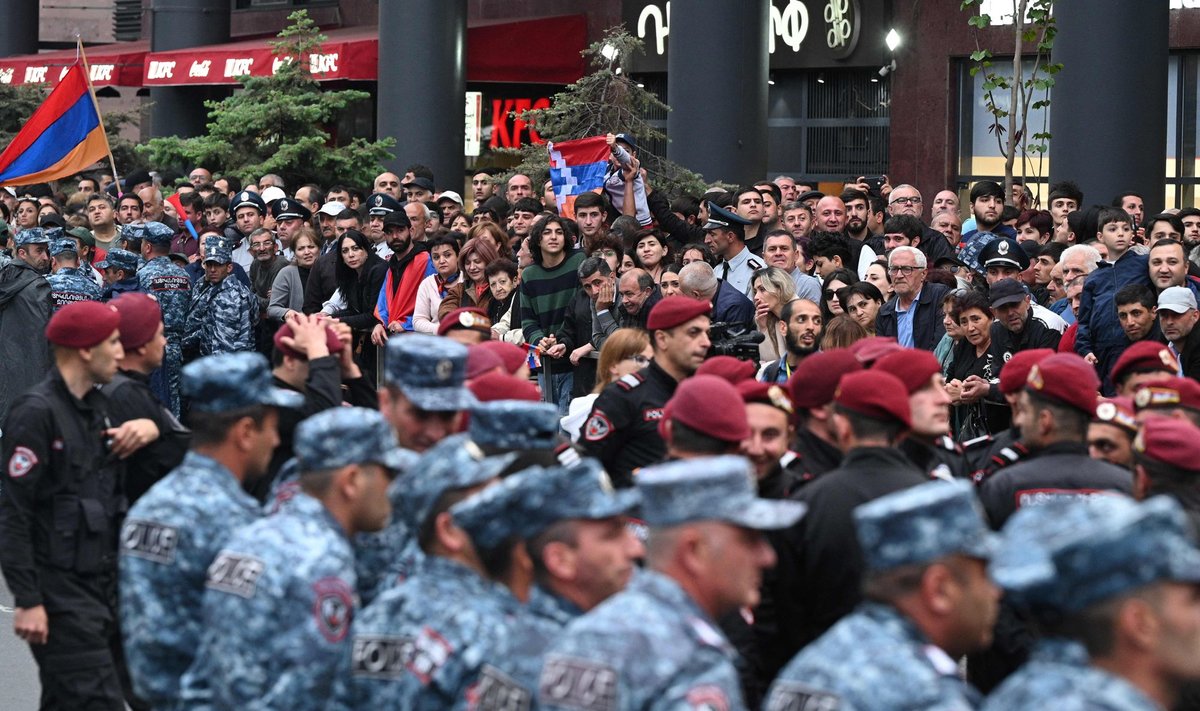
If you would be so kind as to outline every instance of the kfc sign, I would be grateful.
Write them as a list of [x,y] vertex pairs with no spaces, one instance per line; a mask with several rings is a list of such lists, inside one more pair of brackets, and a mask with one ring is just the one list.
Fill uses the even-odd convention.
[[[545,142],[536,132],[532,126],[518,117],[525,111],[533,109],[543,109],[551,107],[549,98],[543,97],[535,100],[528,98],[492,98],[492,115],[491,138],[488,148],[520,148],[524,143],[541,144]],[[523,136],[527,131],[527,138],[523,141]]]

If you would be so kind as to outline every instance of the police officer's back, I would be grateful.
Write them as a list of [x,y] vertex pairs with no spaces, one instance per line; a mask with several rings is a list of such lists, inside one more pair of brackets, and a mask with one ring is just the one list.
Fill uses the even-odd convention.
[[[61,237],[52,240],[49,246],[49,253],[52,259],[52,273],[47,277],[56,311],[66,304],[78,301],[101,301],[101,291],[95,282],[79,267],[78,246],[74,239]],[[62,232],[56,228],[47,231]]]
[[159,301],[167,346],[161,370],[152,376],[152,388],[164,399],[172,413],[177,417],[181,414],[180,391],[180,372],[183,362],[182,344],[186,317],[190,306],[192,284],[186,271],[172,262],[168,255],[172,244],[173,234],[170,228],[158,222],[149,222],[144,225],[145,233],[142,240],[142,253],[145,263],[138,272],[140,290],[155,297]]

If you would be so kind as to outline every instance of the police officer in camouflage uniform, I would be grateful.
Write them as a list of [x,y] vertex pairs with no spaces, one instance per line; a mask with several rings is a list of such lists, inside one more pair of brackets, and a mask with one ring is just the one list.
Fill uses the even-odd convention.
[[191,295],[191,283],[185,270],[171,262],[169,255],[173,234],[169,227],[159,222],[147,222],[145,226],[145,234],[142,240],[141,255],[146,264],[138,271],[140,290],[155,297],[161,306],[164,332],[167,342],[162,368],[151,376],[151,386],[176,417],[180,416],[180,372],[183,360],[182,344],[186,317],[189,311]]
[[470,539],[451,521],[450,507],[492,481],[511,463],[514,454],[488,457],[462,433],[439,442],[392,485],[404,492],[402,507],[393,514],[403,528],[415,532],[421,555],[413,573],[398,586],[385,589],[354,621],[350,683],[338,695],[338,702],[353,709],[397,708],[432,711],[452,708],[454,699],[463,699],[464,668],[477,662],[480,641],[497,639],[506,626],[505,615],[512,613],[511,594],[485,577],[484,567]]
[[547,651],[539,685],[539,708],[577,711],[599,709],[642,710],[708,708],[736,711],[746,708],[734,663],[735,652],[715,621],[741,607],[753,607],[758,601],[761,570],[775,564],[775,554],[761,531],[791,526],[804,514],[805,506],[797,502],[763,500],[756,496],[752,464],[740,456],[723,456],[672,462],[642,469],[635,484],[642,497],[641,513],[650,530],[647,546],[647,567],[627,588],[572,622]]
[[545,650],[569,623],[624,588],[634,574],[637,559],[644,555],[644,548],[627,525],[625,517],[638,502],[637,490],[614,491],[607,475],[595,459],[584,459],[572,467],[528,468],[451,509],[456,522],[467,531],[478,548],[488,540],[500,541],[517,536],[532,562],[534,580],[524,605],[497,646],[485,654],[472,695],[478,709],[528,708],[535,698]]
[[258,304],[256,296],[236,278],[230,278],[233,269],[230,249],[219,237],[211,236],[206,240],[204,263],[205,281],[194,290],[185,323],[185,332],[182,345],[185,356],[192,353],[204,356],[221,353],[253,351],[255,346],[254,327],[258,320]]
[[206,571],[234,530],[261,517],[259,504],[241,489],[243,479],[265,475],[277,440],[275,408],[299,406],[300,395],[272,387],[267,360],[257,352],[215,355],[187,365],[182,372],[183,395],[191,400],[192,447],[179,467],[157,484],[132,507],[121,534],[120,564],[121,620],[130,672],[135,691],[155,708],[169,708],[179,701],[180,679],[191,664],[201,637],[201,603]]
[[295,452],[300,473],[300,490],[280,513],[256,521],[235,532],[209,567],[203,602],[203,634],[196,660],[183,682],[183,703],[231,708],[325,709],[333,695],[335,680],[347,673],[350,656],[350,627],[356,606],[354,560],[350,537],[361,531],[377,531],[386,524],[392,511],[385,491],[394,474],[412,464],[417,455],[397,446],[392,428],[379,412],[362,408],[333,408],[314,415],[297,426]]
[[[976,707],[979,695],[961,680],[956,659],[988,642],[1001,593],[987,576],[986,565],[997,543],[987,526],[971,485],[963,481],[935,481],[887,495],[858,507],[853,514],[867,570],[864,580],[865,603],[804,649],[784,668],[770,690],[764,709],[770,711],[803,708],[970,710]],[[942,593],[952,587],[954,595]]]
[[[49,253],[52,259],[52,274],[47,277],[50,287],[55,311],[70,303],[81,301],[101,301],[101,290],[91,278],[79,267],[78,248],[75,240],[61,236],[52,240],[49,246]],[[62,233],[56,227],[49,231]]]
[[1200,661],[1194,651],[1200,640],[1194,624],[1179,622],[1200,615],[1200,604],[1195,591],[1200,582],[1200,558],[1185,514],[1174,500],[1162,495],[1138,504],[1114,509],[1110,503],[1104,516],[1094,515],[1052,538],[1020,547],[1026,563],[997,568],[998,577],[1015,593],[1059,610],[1056,628],[1062,636],[1039,648],[1033,659],[1001,685],[987,701],[986,709],[1038,708],[1150,710],[1175,708],[1182,684],[1200,679]]
[[104,274],[107,285],[103,290],[102,301],[108,301],[124,293],[137,292],[141,290],[137,275],[139,256],[132,252],[123,249],[115,248],[109,250],[104,260],[96,265]]

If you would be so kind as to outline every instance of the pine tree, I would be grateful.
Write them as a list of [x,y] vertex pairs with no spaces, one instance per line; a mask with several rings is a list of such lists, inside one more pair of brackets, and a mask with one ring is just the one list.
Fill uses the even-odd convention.
[[336,182],[369,185],[387,158],[394,140],[367,141],[358,137],[346,145],[337,145],[325,127],[333,124],[349,105],[370,98],[367,92],[355,90],[323,91],[309,69],[309,57],[326,40],[304,10],[289,14],[290,23],[271,45],[280,67],[269,77],[240,77],[244,89],[222,100],[205,102],[208,113],[207,135],[191,138],[167,137],[153,139],[138,149],[154,166],[186,169],[198,165],[247,181],[271,172],[280,175],[289,186],[312,182],[327,185]]
[[[583,51],[593,68],[591,72],[552,97],[550,108],[525,111],[518,117],[536,128],[538,135],[547,141],[562,141],[612,133],[627,133],[635,137],[639,145],[638,157],[653,188],[669,194],[703,194],[707,185],[700,175],[648,150],[650,142],[663,140],[665,135],[649,124],[645,116],[670,109],[657,96],[641,87],[627,72],[628,61],[636,54],[644,51],[642,41],[618,27],[607,30],[604,38]],[[527,145],[516,151],[522,159],[514,171],[533,176],[546,176],[549,170],[548,153],[544,145]]]

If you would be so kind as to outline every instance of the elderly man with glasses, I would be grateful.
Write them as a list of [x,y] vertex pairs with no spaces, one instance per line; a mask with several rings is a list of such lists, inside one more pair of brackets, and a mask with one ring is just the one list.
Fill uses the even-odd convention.
[[888,273],[891,278],[894,295],[880,310],[876,323],[876,335],[894,337],[902,346],[932,351],[944,333],[942,300],[950,288],[944,285],[925,282],[927,258],[917,247],[901,246],[893,249],[888,259]]

